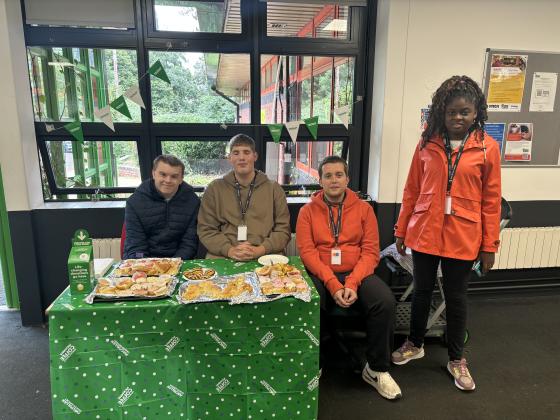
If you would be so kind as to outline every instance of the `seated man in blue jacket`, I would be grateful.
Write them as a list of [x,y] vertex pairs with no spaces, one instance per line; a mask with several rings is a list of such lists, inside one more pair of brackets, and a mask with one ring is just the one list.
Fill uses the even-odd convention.
[[123,258],[168,257],[179,257],[185,260],[194,258],[198,250],[197,217],[200,201],[192,187],[183,181],[184,171],[184,163],[173,155],[160,155],[153,162],[152,178],[143,182],[129,198],[126,203],[125,216],[126,235]]

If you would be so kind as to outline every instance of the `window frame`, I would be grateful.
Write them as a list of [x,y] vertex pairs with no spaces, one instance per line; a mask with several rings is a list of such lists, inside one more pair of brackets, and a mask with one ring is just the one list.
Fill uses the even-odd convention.
[[[367,41],[368,34],[375,33],[376,0],[370,0],[367,8],[350,6],[348,15],[350,32],[348,39],[278,37],[266,35],[266,3],[258,0],[240,0],[242,30],[241,34],[161,31],[155,30],[154,0],[134,0],[135,28],[123,30],[32,26],[24,23],[25,46],[75,48],[131,49],[136,50],[138,77],[146,74],[149,64],[149,50],[195,52],[234,53],[250,54],[250,83],[245,92],[251,103],[251,124],[228,124],[226,128],[214,123],[153,123],[150,77],[140,78],[139,87],[147,109],[141,109],[141,123],[115,123],[115,134],[100,122],[82,122],[85,140],[113,141],[136,139],[142,180],[150,178],[152,161],[161,151],[161,141],[186,136],[191,140],[208,141],[219,138],[231,138],[234,134],[244,133],[254,138],[259,158],[256,164],[257,169],[264,171],[266,163],[266,144],[272,140],[266,124],[261,124],[261,55],[314,56],[352,56],[354,60],[354,77],[352,89],[352,121],[347,130],[341,123],[319,124],[317,140],[312,138],[305,127],[300,127],[298,141],[328,141],[335,138],[343,140],[343,156],[349,162],[350,187],[357,190],[367,188],[370,117],[363,110],[371,108],[371,93],[374,40]],[[43,159],[43,165],[46,173],[52,172],[51,161],[43,155],[46,150],[45,141],[54,138],[68,140],[74,139],[63,129],[50,133],[46,133],[45,122],[35,122],[37,145]],[[53,195],[133,192],[134,188],[127,187],[109,188],[59,188],[48,184]],[[286,191],[301,189],[301,185],[284,185]],[[25,23],[25,6],[21,0],[22,13]],[[58,129],[65,123],[51,123]],[[284,129],[282,140],[289,140]],[[312,186],[305,184],[305,189],[310,190]],[[295,68],[303,63],[294,63]],[[89,71],[96,71],[88,65]]]

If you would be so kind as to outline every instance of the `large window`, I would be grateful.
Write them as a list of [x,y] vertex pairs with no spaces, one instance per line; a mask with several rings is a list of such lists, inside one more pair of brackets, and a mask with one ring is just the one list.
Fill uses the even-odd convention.
[[[318,187],[318,165],[323,158],[331,154],[341,155],[349,162],[352,186],[357,189],[365,184],[367,140],[363,127],[369,126],[363,118],[365,108],[367,48],[367,31],[376,21],[368,22],[367,8],[344,2],[324,3],[313,1],[307,3],[255,0],[141,0],[135,3],[140,9],[121,24],[88,24],[81,20],[72,25],[72,17],[59,10],[61,27],[37,20],[25,24],[29,76],[45,199],[105,199],[127,197],[151,172],[151,162],[159,153],[172,153],[186,162],[185,180],[199,191],[231,169],[226,154],[227,141],[235,134],[244,133],[255,138],[259,155],[256,167],[297,195]],[[295,142],[284,127],[279,143],[274,142],[266,125],[304,120],[316,116],[319,124],[316,139],[302,122]],[[112,125],[96,111],[121,101],[121,96],[137,86],[139,96],[123,99],[131,118],[111,107]],[[65,128],[67,123],[81,121],[82,142]],[[349,127],[345,127],[337,117],[338,108],[349,106]],[[170,83],[148,70],[160,62]],[[138,103],[137,98],[143,99],[144,109]]]
[[250,86],[249,54],[186,53],[188,52],[166,52],[150,51],[150,65],[159,60],[165,69],[172,84],[169,84],[159,79],[152,79],[152,101],[154,122],[197,123],[250,123],[250,98],[243,101],[242,90],[245,86]]

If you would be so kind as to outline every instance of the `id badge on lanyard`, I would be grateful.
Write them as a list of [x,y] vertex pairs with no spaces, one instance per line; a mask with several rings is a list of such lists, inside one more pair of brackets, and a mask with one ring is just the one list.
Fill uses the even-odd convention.
[[452,199],[451,195],[447,194],[445,197],[444,210],[444,214],[449,215],[451,214],[452,208]]
[[342,260],[340,248],[336,247],[331,250],[331,265],[340,265],[342,264],[341,260]]
[[243,241],[247,241],[247,226],[245,225],[240,225],[239,227],[238,225],[237,236],[237,241],[241,242]]
[[246,213],[248,211],[251,199],[255,186],[256,177],[257,173],[255,172],[253,179],[250,184],[246,202],[244,206],[241,198],[241,187],[237,179],[235,184],[238,201],[242,220],[242,224],[238,226],[237,233],[237,241],[240,242],[247,241],[248,234],[248,230],[247,225],[245,222]]
[[469,136],[470,132],[468,132],[462,141],[457,154],[454,164],[452,164],[452,152],[450,142],[450,140],[446,137],[445,141],[446,145],[446,152],[448,164],[448,178],[447,187],[444,204],[444,215],[452,215],[452,204],[451,189],[452,185],[458,166],[460,160],[464,149],[465,144]]
[[331,249],[331,265],[342,265],[342,254],[341,250],[338,245],[338,239],[340,234],[342,217],[342,212],[343,206],[341,203],[338,208],[338,219],[335,225],[335,221],[331,205],[327,204],[329,211],[330,225],[335,242],[334,248]]

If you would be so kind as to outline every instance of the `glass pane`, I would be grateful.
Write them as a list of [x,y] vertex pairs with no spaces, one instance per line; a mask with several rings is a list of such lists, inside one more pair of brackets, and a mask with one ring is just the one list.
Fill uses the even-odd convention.
[[325,157],[331,155],[342,155],[343,141],[324,141],[302,142],[298,141],[295,145],[291,142],[283,143],[279,143],[267,142],[267,151],[266,172],[269,178],[276,180],[282,185],[303,185],[318,184],[319,179],[318,170],[318,166]]
[[[98,108],[102,108],[122,94],[131,86],[138,83],[138,74],[136,56],[136,50],[118,50],[92,49],[85,51],[78,48],[54,48],[28,47],[29,73],[34,101],[35,121],[64,121],[80,119],[82,121],[94,121],[94,111]],[[101,68],[97,70],[86,71],[86,67],[79,63],[82,52],[91,59],[90,54],[96,55],[101,58]],[[128,107],[134,122],[141,122],[140,107],[127,99]],[[117,122],[129,122],[132,120],[112,109],[113,120]]]
[[[293,121],[318,115],[320,124],[340,123],[333,114],[336,108],[345,105],[350,105],[350,117],[352,113],[354,74],[354,57],[293,56],[269,55],[261,55],[261,74],[267,75],[266,69],[277,69],[271,76],[270,84],[265,76],[261,81],[261,122],[266,124]],[[290,69],[287,76],[286,69]]]
[[250,88],[250,58],[248,54],[191,53],[181,52],[164,52],[150,51],[150,65],[156,61],[160,60],[172,84],[169,84],[152,76],[151,82],[153,117],[154,122],[211,123],[250,123],[251,106],[249,97],[243,97],[243,91]]
[[183,140],[181,141],[162,141],[162,152],[168,154],[174,155],[182,160],[185,165],[185,175],[184,180],[192,186],[205,187],[213,180],[221,177],[231,170],[231,165],[227,159],[226,148],[228,141],[193,141]]
[[82,144],[74,141],[47,141],[46,145],[57,186],[62,188],[99,187],[137,187],[141,181],[137,147],[135,141],[121,141],[117,142],[105,141],[86,141]]
[[241,33],[241,22],[240,15],[239,0],[196,1],[166,0],[155,0],[154,5],[156,30],[161,31],[194,32],[219,33]]
[[349,23],[348,14],[349,10],[348,6],[343,6],[336,4],[314,4],[288,3],[269,1],[267,3],[267,36],[311,38],[348,39]]
[[[105,82],[104,88],[101,92],[105,98],[101,102],[103,106],[108,104],[120,96],[130,87],[138,84],[138,72],[136,51],[132,50],[111,50],[100,50],[101,55],[102,67],[101,72],[102,78]],[[111,111],[113,120],[117,122],[141,122],[141,110],[140,106],[126,98],[126,101],[132,120],[113,109]]]

